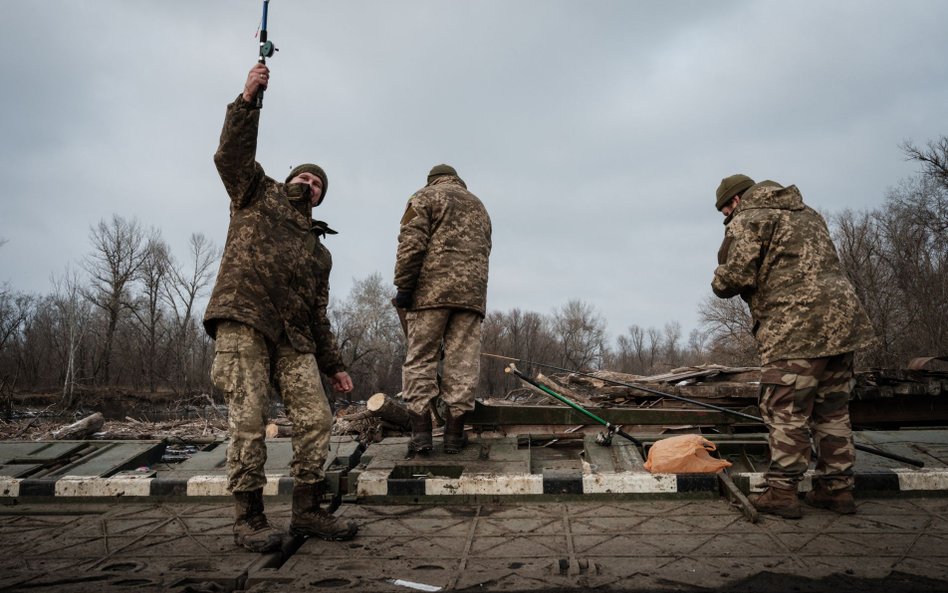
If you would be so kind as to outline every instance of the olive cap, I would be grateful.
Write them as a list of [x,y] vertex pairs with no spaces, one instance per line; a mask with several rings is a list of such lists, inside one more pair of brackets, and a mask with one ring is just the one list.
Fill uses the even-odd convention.
[[325,197],[328,191],[328,177],[322,168],[318,165],[309,163],[299,165],[290,171],[284,183],[288,183],[294,178],[302,173],[307,172],[314,174],[322,180],[322,192],[320,198],[320,203]]
[[456,170],[452,166],[445,164],[440,164],[432,167],[427,177],[431,177],[443,175],[452,175],[457,176],[458,174]]
[[716,194],[716,207],[719,212],[735,195],[741,194],[755,184],[754,180],[743,174],[735,174],[723,179],[717,189]]
[[445,164],[440,164],[433,167],[429,172],[427,179],[428,184],[435,178],[439,176],[451,175],[452,176],[458,176],[457,172],[452,166]]

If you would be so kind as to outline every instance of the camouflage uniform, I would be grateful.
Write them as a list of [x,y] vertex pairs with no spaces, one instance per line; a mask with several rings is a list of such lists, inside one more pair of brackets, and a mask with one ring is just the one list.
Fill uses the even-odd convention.
[[227,454],[228,487],[232,491],[250,491],[262,488],[266,481],[264,471],[267,455],[264,433],[270,402],[269,388],[271,376],[285,403],[288,415],[293,424],[291,475],[300,483],[315,483],[323,478],[323,468],[326,458],[332,421],[332,414],[319,375],[319,371],[313,354],[298,352],[285,342],[271,354],[271,348],[262,334],[250,326],[237,322],[221,320],[217,328],[216,352],[211,372],[213,384],[226,393],[229,408],[228,423],[231,439]]
[[766,476],[769,485],[784,489],[795,488],[809,464],[812,437],[818,450],[817,472],[829,490],[851,489],[854,452],[847,404],[853,381],[852,351],[872,345],[874,339],[870,323],[850,282],[843,273],[825,221],[817,212],[804,204],[796,186],[784,187],[769,180],[749,187],[725,222],[726,230],[712,284],[713,293],[724,299],[739,295],[749,303],[762,361],[762,392],[760,407],[768,428],[772,462]]
[[491,248],[491,220],[481,201],[466,189],[464,182],[457,175],[438,175],[411,197],[401,222],[394,283],[398,290],[413,293],[412,307],[408,314],[408,349],[403,369],[403,397],[411,410],[419,415],[439,392],[436,376],[440,347],[444,346],[444,363],[440,395],[455,413],[462,414],[473,409],[475,391],[479,375],[480,327],[485,314],[489,256]]
[[324,223],[311,220],[308,201],[292,194],[294,188],[267,177],[255,157],[259,111],[241,97],[229,105],[215,162],[231,200],[229,230],[218,276],[204,319],[205,330],[217,340],[212,375],[213,383],[227,395],[231,441],[228,450],[228,479],[231,492],[258,490],[266,481],[263,470],[266,459],[264,432],[271,379],[280,392],[294,425],[292,474],[298,483],[314,483],[322,479],[331,425],[331,412],[319,376],[320,369],[331,375],[344,370],[326,314],[331,256],[319,240],[328,230]]

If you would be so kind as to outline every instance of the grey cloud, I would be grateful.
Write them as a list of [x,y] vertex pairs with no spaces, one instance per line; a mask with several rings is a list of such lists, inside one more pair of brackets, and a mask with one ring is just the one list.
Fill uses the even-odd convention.
[[[572,298],[587,300],[608,319],[613,336],[633,323],[648,326],[679,319],[686,331],[697,323],[695,308],[706,293],[723,227],[710,202],[719,178],[737,171],[800,186],[806,198],[825,211],[878,207],[887,188],[913,172],[897,148],[902,139],[924,141],[940,135],[948,89],[940,64],[948,49],[942,30],[948,7],[941,1],[801,2],[577,2],[554,0],[447,2],[432,0],[304,3],[271,0],[270,36],[282,50],[270,61],[274,79],[264,107],[258,159],[276,178],[302,160],[322,162],[331,178],[331,192],[316,214],[341,231],[329,240],[336,261],[332,280],[335,297],[346,295],[353,279],[392,271],[397,226],[405,201],[434,163],[451,162],[488,207],[496,223],[489,306],[550,312]],[[23,51],[0,64],[6,91],[0,98],[4,135],[0,161],[4,182],[0,210],[0,278],[22,289],[46,292],[49,278],[87,251],[88,226],[115,213],[161,229],[178,255],[184,254],[190,232],[201,231],[221,245],[227,225],[226,199],[211,160],[226,104],[238,94],[255,56],[260,3],[213,0],[198,2],[50,1],[6,5],[7,43]]]

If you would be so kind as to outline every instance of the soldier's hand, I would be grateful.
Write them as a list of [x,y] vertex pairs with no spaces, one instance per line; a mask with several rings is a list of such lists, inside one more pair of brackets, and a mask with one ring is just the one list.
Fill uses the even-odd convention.
[[269,80],[269,69],[265,64],[257,63],[251,69],[248,75],[242,95],[245,101],[250,102],[255,101],[258,90],[262,89],[266,90]]
[[413,295],[412,291],[407,291],[399,290],[393,300],[393,304],[398,308],[403,309],[408,309],[411,307],[413,299]]
[[329,378],[333,388],[336,392],[347,393],[353,391],[353,384],[351,379],[347,372],[341,371]]

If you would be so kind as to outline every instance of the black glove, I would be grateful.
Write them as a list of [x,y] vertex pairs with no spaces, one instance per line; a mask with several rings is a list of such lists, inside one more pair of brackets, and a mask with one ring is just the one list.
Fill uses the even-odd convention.
[[413,298],[413,291],[408,291],[398,290],[394,299],[393,298],[393,302],[397,308],[404,309],[410,309],[412,304]]

